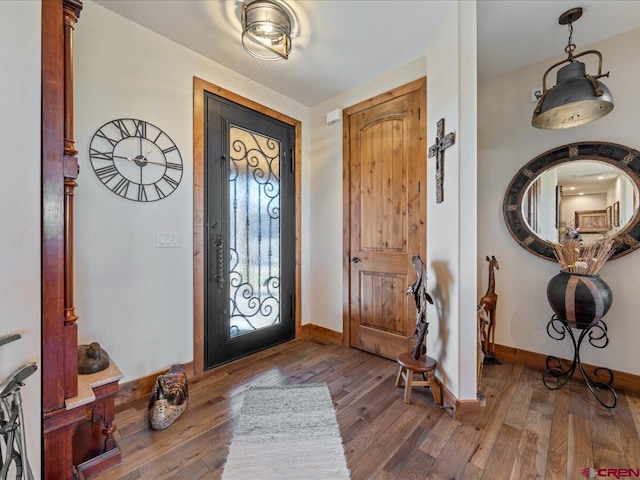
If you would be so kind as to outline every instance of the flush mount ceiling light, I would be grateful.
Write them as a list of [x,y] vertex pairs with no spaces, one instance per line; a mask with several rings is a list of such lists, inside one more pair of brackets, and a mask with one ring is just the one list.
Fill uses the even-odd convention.
[[249,54],[261,60],[274,60],[287,59],[291,50],[291,18],[282,6],[271,0],[254,0],[243,5],[242,20],[242,45]]
[[[582,8],[577,7],[564,12],[559,18],[559,24],[568,25],[569,33],[568,45],[564,48],[568,58],[551,66],[545,73],[543,77],[543,92],[533,113],[532,124],[535,128],[546,129],[564,129],[588,123],[606,115],[614,108],[613,98],[608,88],[597,79],[609,76],[609,72],[602,74],[602,54],[595,50],[588,50],[576,55],[574,53],[576,46],[572,43],[573,23],[582,16]],[[593,76],[586,73],[585,64],[575,59],[589,54],[595,55],[599,58],[597,75]],[[557,84],[548,90],[546,86],[546,78],[550,71],[565,63],[569,63],[557,71]]]

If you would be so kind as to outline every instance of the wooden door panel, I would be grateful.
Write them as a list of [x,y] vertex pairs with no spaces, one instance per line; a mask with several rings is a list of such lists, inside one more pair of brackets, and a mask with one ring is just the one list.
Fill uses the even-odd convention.
[[360,271],[360,290],[359,295],[361,300],[360,325],[374,328],[403,335],[405,331],[406,320],[405,316],[404,293],[407,287],[405,276],[401,274],[393,274],[365,271]]
[[405,252],[407,244],[406,219],[407,197],[403,187],[406,183],[408,157],[403,149],[403,135],[407,124],[402,120],[384,120],[364,128],[361,133],[360,154],[362,161],[357,174],[360,179],[360,218],[373,220],[362,222],[360,226],[360,251],[388,251]]
[[359,327],[356,334],[352,334],[352,346],[387,358],[395,360],[399,354],[397,352],[409,352],[412,347],[412,341],[405,335],[400,335],[388,332],[382,332],[378,329],[364,325]]
[[366,106],[349,115],[347,140],[349,144],[348,164],[350,181],[349,186],[350,213],[349,220],[349,251],[351,261],[349,265],[349,331],[350,345],[393,359],[411,348],[411,337],[415,329],[415,306],[405,289],[416,279],[410,257],[417,254],[423,258],[426,250],[426,155],[424,141],[425,120],[421,112],[425,102],[425,84],[414,81],[416,87],[397,95],[384,95],[367,102]]

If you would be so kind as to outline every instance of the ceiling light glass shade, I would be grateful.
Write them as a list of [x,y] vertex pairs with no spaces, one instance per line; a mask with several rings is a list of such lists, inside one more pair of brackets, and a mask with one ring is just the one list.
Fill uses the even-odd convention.
[[291,19],[285,10],[275,2],[267,0],[257,0],[243,5],[242,24],[243,31],[242,38],[242,45],[249,54],[261,60],[274,60],[287,59],[291,50]]
[[564,129],[588,123],[606,115],[614,109],[614,103],[612,95],[606,86],[594,77],[586,75],[585,63],[574,61],[558,70],[556,86],[547,91],[541,99],[533,114],[532,125],[537,128],[546,129]]

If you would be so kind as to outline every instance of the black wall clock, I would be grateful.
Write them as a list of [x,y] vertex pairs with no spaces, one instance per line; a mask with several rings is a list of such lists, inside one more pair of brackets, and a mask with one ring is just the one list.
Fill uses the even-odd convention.
[[93,136],[90,146],[90,159],[92,167],[97,177],[110,191],[126,199],[139,202],[151,202],[165,198],[177,188],[182,178],[183,168],[181,155],[176,145],[166,133],[156,126],[142,120],[124,118],[110,121],[99,128]]

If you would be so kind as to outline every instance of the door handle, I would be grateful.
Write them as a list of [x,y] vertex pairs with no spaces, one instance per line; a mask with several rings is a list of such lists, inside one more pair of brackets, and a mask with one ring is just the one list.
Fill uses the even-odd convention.
[[217,248],[217,269],[218,271],[215,277],[218,283],[218,288],[223,290],[224,284],[224,242],[222,233],[218,233],[215,244]]
[[358,257],[354,257],[350,260],[354,263],[357,263],[361,262],[361,259]]

